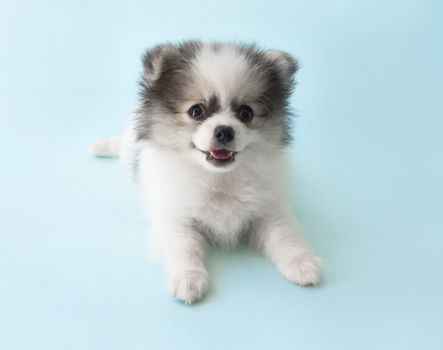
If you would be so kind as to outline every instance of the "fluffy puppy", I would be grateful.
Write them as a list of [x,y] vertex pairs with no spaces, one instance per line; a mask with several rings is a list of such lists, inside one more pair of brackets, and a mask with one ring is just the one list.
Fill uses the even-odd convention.
[[302,286],[316,284],[321,276],[320,260],[313,253],[301,235],[287,198],[285,149],[290,141],[288,99],[292,91],[297,63],[288,53],[276,50],[260,50],[256,46],[225,43],[204,43],[196,41],[189,41],[178,44],[159,45],[148,50],[143,59],[144,74],[141,80],[140,105],[124,134],[117,138],[97,141],[91,151],[97,156],[120,156],[131,166],[152,225],[152,237],[161,257],[168,276],[169,287],[173,297],[186,303],[191,303],[201,298],[208,289],[208,274],[205,265],[205,253],[211,244],[233,247],[241,241],[247,242],[268,257],[287,279]]

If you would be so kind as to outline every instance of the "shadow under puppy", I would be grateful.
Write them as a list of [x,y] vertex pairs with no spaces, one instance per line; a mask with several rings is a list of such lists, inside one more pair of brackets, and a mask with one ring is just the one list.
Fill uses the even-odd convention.
[[133,169],[143,202],[152,224],[152,237],[167,272],[170,290],[174,298],[189,304],[203,297],[208,287],[208,275],[205,265],[205,253],[212,242],[222,246],[234,246],[241,240],[245,240],[271,260],[282,274],[291,281],[300,285],[315,285],[321,277],[321,264],[302,237],[289,204],[285,148],[290,141],[288,100],[293,88],[297,63],[289,54],[276,50],[262,50],[253,45],[186,41],[179,44],[158,45],[147,51],[143,59],[144,73],[141,82],[140,105],[122,136],[111,139],[98,140],[92,148],[92,153],[98,156],[119,156]]

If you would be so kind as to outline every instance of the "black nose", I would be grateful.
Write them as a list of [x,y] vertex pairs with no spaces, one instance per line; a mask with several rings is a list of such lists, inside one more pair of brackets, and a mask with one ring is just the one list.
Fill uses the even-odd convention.
[[214,130],[214,136],[221,144],[225,145],[230,142],[234,139],[234,130],[233,128],[229,126],[219,125]]

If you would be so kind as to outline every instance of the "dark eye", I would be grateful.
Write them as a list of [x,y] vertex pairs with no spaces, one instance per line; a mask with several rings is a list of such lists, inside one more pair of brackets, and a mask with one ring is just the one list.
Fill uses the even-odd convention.
[[195,119],[200,119],[204,117],[204,113],[205,113],[203,106],[199,104],[196,104],[189,108],[188,112],[187,112],[189,116]]
[[237,113],[238,117],[242,122],[247,123],[251,121],[253,119],[254,113],[251,107],[247,105],[241,105],[238,109]]

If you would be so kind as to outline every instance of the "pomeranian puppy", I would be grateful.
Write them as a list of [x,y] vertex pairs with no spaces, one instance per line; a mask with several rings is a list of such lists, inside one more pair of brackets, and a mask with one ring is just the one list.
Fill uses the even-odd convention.
[[143,75],[141,79],[140,105],[123,134],[112,139],[98,140],[91,149],[93,155],[113,157],[120,156],[132,169],[145,207],[152,224],[152,237],[167,274],[170,291],[174,298],[189,304],[203,297],[208,288],[208,274],[205,265],[205,255],[211,244],[232,247],[240,242],[246,242],[269,258],[287,279],[302,286],[318,284],[321,276],[321,264],[303,238],[290,207],[285,151],[291,140],[288,99],[292,93],[297,64],[290,54],[277,50],[262,50],[253,45],[226,43],[205,43],[197,41],[186,41],[178,44],[162,44],[149,49],[143,57]]

